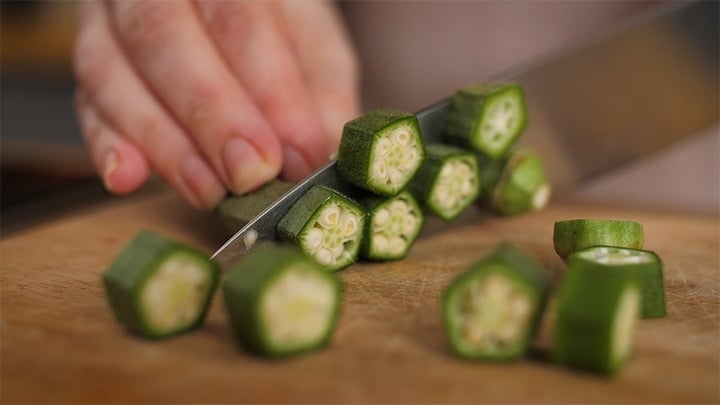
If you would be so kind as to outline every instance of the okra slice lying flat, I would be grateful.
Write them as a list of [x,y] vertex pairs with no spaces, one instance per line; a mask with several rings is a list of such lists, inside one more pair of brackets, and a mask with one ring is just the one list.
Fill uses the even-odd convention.
[[644,231],[642,225],[633,221],[586,219],[575,219],[571,220],[559,221],[554,224],[553,240],[556,253],[564,260],[573,252],[597,245],[621,247],[633,249],[642,249],[644,242]]
[[[617,264],[604,264],[593,258],[589,261],[585,256],[593,254],[578,255],[577,253],[570,256],[567,269],[558,289],[556,304],[555,324],[553,328],[551,354],[553,360],[559,363],[596,372],[609,374],[618,370],[630,355],[636,322],[641,306],[641,292],[635,275]],[[629,257],[624,260],[632,262],[637,259]]]
[[295,203],[277,225],[277,231],[280,238],[299,246],[302,251],[326,269],[330,271],[336,271],[348,266],[356,261],[362,240],[365,223],[365,212],[355,201],[329,188],[322,186],[314,186]]
[[340,305],[340,283],[333,274],[329,274],[295,248],[266,245],[258,249],[232,267],[222,286],[223,299],[233,333],[240,345],[250,351],[263,356],[287,356],[321,348],[329,342],[334,331]]
[[545,304],[549,282],[542,270],[531,259],[518,249],[508,244],[501,244],[487,256],[473,265],[456,279],[443,293],[442,310],[446,334],[453,352],[458,356],[470,359],[505,360],[517,359],[526,353],[536,330]]
[[426,152],[426,157],[418,172],[411,182],[410,187],[414,195],[428,207],[430,211],[446,221],[450,221],[456,218],[470,205],[476,200],[480,192],[480,178],[478,170],[478,161],[475,154],[467,150],[452,146],[439,144],[428,145]]
[[605,246],[596,246],[573,253],[577,258],[605,265],[609,267],[620,269],[635,274],[642,296],[641,318],[657,318],[666,316],[664,280],[662,263],[657,254],[651,251]]
[[163,338],[190,330],[201,324],[219,280],[220,268],[201,252],[148,231],[142,231],[129,243],[103,274],[103,283],[108,301],[118,321],[130,331],[147,338]]
[[552,189],[541,161],[538,155],[528,149],[521,149],[512,152],[504,164],[496,183],[492,188],[491,200],[488,202],[492,209],[504,215],[511,215],[540,210],[546,206],[550,198]]
[[292,188],[293,183],[275,179],[256,190],[247,194],[241,195],[233,195],[223,200],[217,208],[217,212],[228,233],[233,234],[244,226],[271,204],[277,199]]
[[360,254],[363,258],[373,260],[395,260],[405,258],[421,230],[424,222],[424,216],[416,200],[407,190],[394,197],[387,198],[369,195],[358,199],[367,212],[367,221]]
[[451,107],[446,118],[446,138],[449,142],[472,149],[493,158],[497,159],[505,155],[521,134],[526,127],[528,114],[525,104],[523,91],[520,86],[514,83],[499,84],[495,83],[477,85],[459,90],[453,95]]
[[347,123],[344,128],[339,148],[337,163],[338,174],[348,182],[360,188],[385,196],[393,196],[402,190],[416,173],[425,155],[424,145],[420,132],[418,121],[414,115],[390,110],[380,110],[366,114]]

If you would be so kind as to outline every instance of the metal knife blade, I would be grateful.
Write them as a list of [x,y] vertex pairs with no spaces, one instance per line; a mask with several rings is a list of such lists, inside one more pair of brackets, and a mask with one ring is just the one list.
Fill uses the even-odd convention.
[[[692,133],[718,122],[718,2],[710,1],[668,6],[639,17],[585,44],[495,76],[486,80],[512,80],[520,83],[525,90],[531,119],[520,144],[536,149],[544,157],[549,176],[556,190],[567,189],[581,181],[658,150]],[[322,185],[334,188],[340,187],[336,173],[335,162],[331,162],[292,188],[237,232],[214,253],[212,258],[225,268],[256,246],[276,240],[275,227],[292,205],[313,185]],[[451,103],[448,98],[416,113],[426,143],[441,142],[446,111]]]

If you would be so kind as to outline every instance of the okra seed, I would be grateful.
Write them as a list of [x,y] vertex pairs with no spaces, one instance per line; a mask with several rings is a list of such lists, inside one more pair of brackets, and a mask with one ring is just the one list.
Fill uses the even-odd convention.
[[344,238],[352,237],[357,234],[359,227],[359,220],[355,214],[350,212],[345,212],[342,217],[341,222],[342,233]]
[[383,180],[387,178],[388,176],[388,170],[387,166],[385,162],[381,160],[374,162],[374,164],[373,171],[376,176]]
[[387,224],[390,218],[390,213],[387,209],[383,208],[376,212],[373,219],[373,223],[376,228],[380,228]]
[[409,208],[406,202],[405,202],[401,200],[395,200],[390,204],[389,208],[391,213],[395,216],[403,216],[408,212]]
[[322,243],[324,238],[324,234],[322,230],[317,228],[312,228],[307,234],[305,238],[305,245],[309,250],[313,251],[319,248]]
[[546,206],[550,197],[550,187],[546,184],[541,185],[543,186],[538,187],[533,196],[532,205],[535,210],[539,210]]
[[404,177],[404,175],[399,171],[400,170],[394,169],[390,171],[390,182],[394,184],[398,184],[403,181]]
[[404,239],[400,237],[395,237],[390,240],[390,252],[394,254],[401,254],[405,251],[406,247],[406,243]]
[[412,234],[415,230],[417,225],[417,220],[415,216],[413,215],[408,215],[404,217],[403,228],[403,234],[407,236],[408,235]]
[[334,262],[334,258],[332,252],[326,248],[322,248],[317,250],[313,256],[316,261],[322,265],[328,266]]
[[397,130],[393,131],[392,135],[391,135],[395,144],[403,146],[406,146],[410,141],[411,136],[409,130],[406,128],[398,128]]
[[335,227],[338,225],[341,213],[341,210],[339,206],[334,204],[324,209],[319,218],[319,223],[323,226],[327,228]]
[[376,153],[380,156],[386,156],[391,149],[393,145],[391,141],[385,137],[379,139],[376,148]]

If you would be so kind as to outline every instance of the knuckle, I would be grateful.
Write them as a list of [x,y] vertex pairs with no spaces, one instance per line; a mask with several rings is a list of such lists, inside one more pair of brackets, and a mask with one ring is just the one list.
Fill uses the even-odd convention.
[[215,32],[221,41],[238,41],[249,37],[254,30],[255,25],[258,24],[261,13],[258,5],[253,2],[215,2],[213,10],[210,12],[208,24]]
[[155,1],[122,1],[120,7],[115,9],[115,21],[119,37],[126,46],[130,52],[141,52],[145,50],[154,50],[170,39],[168,26],[177,23],[177,16],[173,6],[173,2]]
[[97,92],[106,79],[110,68],[110,59],[107,54],[102,48],[95,45],[85,38],[80,38],[76,44],[74,56],[74,71],[76,79],[87,93],[91,95]]

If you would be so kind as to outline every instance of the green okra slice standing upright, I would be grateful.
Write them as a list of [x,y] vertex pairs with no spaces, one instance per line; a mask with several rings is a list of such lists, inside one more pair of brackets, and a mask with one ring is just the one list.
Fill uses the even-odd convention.
[[457,90],[452,99],[451,107],[446,118],[446,138],[449,142],[472,149],[495,159],[501,158],[512,146],[522,133],[526,126],[528,117],[523,91],[519,85],[514,83],[487,83]]
[[298,245],[302,251],[326,269],[330,271],[336,271],[348,266],[356,261],[361,244],[365,225],[365,212],[356,202],[334,190],[323,186],[314,186],[295,202],[277,225],[277,231],[280,238]]
[[412,178],[423,160],[425,151],[417,119],[414,115],[390,110],[381,110],[368,113],[345,124],[337,158],[337,170],[339,175],[348,182],[360,188],[385,196],[393,196],[400,192]]
[[404,258],[409,251],[420,232],[424,222],[424,216],[417,202],[411,193],[406,190],[396,196],[387,198],[373,195],[367,195],[357,200],[365,209],[367,213],[366,225],[360,255],[364,258],[372,260],[395,260]]
[[223,299],[234,336],[241,346],[258,355],[273,357],[293,355],[321,348],[329,342],[335,328],[340,306],[340,283],[333,274],[329,274],[295,248],[267,245],[258,249],[232,267],[222,286]]
[[456,218],[477,199],[481,187],[477,156],[472,152],[453,146],[438,144],[427,145],[425,159],[416,175],[410,183],[410,189],[429,210],[447,222]]
[[162,338],[178,334],[193,329],[202,323],[213,293],[218,283],[220,271],[218,266],[202,252],[148,231],[142,231],[128,244],[103,274],[102,279],[107,298],[117,320],[132,332],[147,338]]
[[[501,164],[503,168],[499,170],[499,175],[495,178],[487,180],[493,182],[487,185],[489,190],[483,199],[484,203],[497,212],[504,215],[513,215],[531,211],[536,211],[545,207],[550,199],[552,188],[548,179],[543,165],[538,155],[527,149],[514,150]],[[486,169],[492,174],[494,169]],[[498,173],[497,167],[493,172]]]
[[597,245],[621,247],[633,249],[642,249],[644,242],[644,231],[642,225],[634,221],[590,219],[574,219],[555,222],[553,234],[554,250],[564,261],[573,252]]
[[525,354],[529,347],[538,325],[546,300],[549,282],[543,271],[536,265],[532,259],[516,248],[508,244],[501,244],[487,256],[473,265],[456,279],[452,283],[443,293],[442,308],[445,330],[452,351],[457,355],[467,359],[509,360],[516,359]]
[[224,226],[229,233],[233,234],[244,226],[276,200],[292,188],[293,183],[275,179],[256,190],[247,194],[241,195],[232,195],[222,201],[216,209]]
[[666,316],[665,292],[662,262],[656,253],[651,251],[607,246],[594,246],[574,253],[578,258],[599,263],[615,269],[621,269],[636,275],[642,298],[641,318],[657,318]]
[[635,262],[637,258],[630,256],[613,258],[613,264],[603,263],[595,259],[592,254],[577,254],[569,256],[568,266],[558,289],[555,310],[555,323],[553,327],[552,337],[551,358],[559,363],[600,373],[611,374],[618,370],[630,355],[636,322],[641,309],[641,292],[636,275],[626,270],[624,264]]

